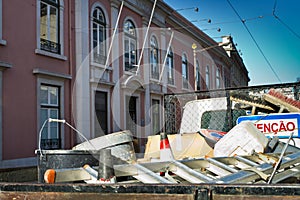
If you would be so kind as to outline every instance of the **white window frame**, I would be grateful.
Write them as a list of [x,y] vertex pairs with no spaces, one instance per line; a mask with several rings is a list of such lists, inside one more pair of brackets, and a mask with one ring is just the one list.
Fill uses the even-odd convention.
[[201,90],[201,72],[199,62],[200,61],[196,60],[196,86],[195,90],[199,90],[197,89]]
[[170,48],[169,53],[167,56],[167,61],[166,63],[168,68],[167,75],[167,81],[168,85],[170,85],[174,86],[175,84],[174,68],[175,67],[174,64],[174,54],[172,50],[172,48]]
[[[125,45],[125,41],[128,40],[129,48],[129,63],[131,63],[131,54],[134,50],[135,54],[135,64],[137,64],[138,60],[138,40],[136,26],[133,20],[128,18],[127,20],[126,18],[123,24],[123,29],[124,27],[126,22],[131,22],[134,28],[134,34],[131,34],[127,33],[124,29],[123,42],[123,64],[124,68],[123,69],[125,73],[131,73],[135,72],[136,67],[133,67],[128,70],[126,69],[125,60],[125,52],[126,54]],[[130,44],[133,43],[135,44],[135,49],[132,50]]]
[[[60,111],[59,115],[61,119],[65,119],[64,114],[64,81],[52,79],[42,78],[44,77],[38,77],[37,80],[37,124],[37,136],[38,134],[37,140],[37,144],[39,144],[39,139],[40,124],[44,122],[42,122],[40,121],[41,117],[40,115],[41,107],[40,103],[41,95],[41,90],[40,92],[41,85],[47,85],[57,87],[59,88],[59,98],[60,96],[59,103],[60,101],[59,110]],[[65,146],[65,138],[63,124],[59,123],[60,132],[61,146],[59,146],[63,149]]]
[[[185,53],[183,53],[181,59],[182,68],[182,85],[183,89],[188,89],[189,87],[189,83],[188,62],[187,54]],[[184,71],[183,71],[185,68],[185,71],[186,74],[183,73]],[[185,61],[184,59],[185,57]]]
[[[108,15],[104,7],[100,2],[95,2],[97,3],[94,3],[91,9],[90,16],[90,30],[91,50],[91,61],[92,65],[103,68],[108,66],[104,66],[108,55],[107,55],[108,37],[107,37],[109,33],[107,28],[109,24],[108,17],[107,17]],[[100,63],[95,61],[94,54],[95,49],[93,47],[93,26],[94,22],[93,17],[93,13],[95,10],[96,9],[100,9],[104,17],[104,21],[105,20],[103,24],[99,23],[101,25],[103,25],[104,41],[104,55],[102,55],[105,60],[104,59],[104,63]],[[98,46],[102,46],[100,45],[98,44]],[[96,50],[98,50],[97,48]],[[99,32],[98,33],[99,35]],[[99,44],[99,41],[98,42]]]
[[207,89],[210,89],[210,66],[208,65],[206,65],[205,72],[205,81]]
[[59,40],[60,48],[60,54],[49,52],[41,49],[41,45],[40,40],[41,40],[40,35],[40,5],[42,0],[37,0],[36,4],[37,12],[37,16],[36,35],[37,37],[36,38],[37,48],[35,49],[35,53],[41,55],[47,56],[63,60],[67,60],[67,58],[68,57],[64,56],[64,0],[59,0],[60,5],[59,6],[59,11],[58,16],[59,14],[59,20],[60,20],[58,25],[59,27],[59,34],[60,42]]
[[220,89],[221,87],[221,71],[217,66],[216,68],[216,89]]
[[[40,92],[42,88],[43,87],[47,88],[47,102],[41,102],[41,98],[40,101],[40,114],[44,109],[47,113],[47,116],[45,120],[50,119],[48,118],[60,119],[60,91],[60,87],[51,85],[41,84],[40,87]],[[48,122],[48,124],[46,124],[43,130],[46,130],[47,134],[45,139],[60,139],[60,124],[56,122]],[[51,101],[51,95],[53,91],[49,89],[54,89],[57,95],[55,101],[57,102],[53,103]],[[56,128],[55,136],[53,138],[52,135],[51,128]],[[54,110],[57,116],[53,117],[52,118],[51,114]],[[42,135],[40,139],[41,140],[43,139]],[[44,120],[40,123],[42,124]],[[60,145],[57,147],[60,148]]]
[[[159,78],[160,71],[159,66],[159,57],[160,59],[159,50],[159,46],[158,41],[156,36],[152,35],[150,41],[150,68],[151,66],[150,76],[152,80],[158,80]],[[156,55],[155,53],[156,50]]]
[[[162,108],[162,104],[161,106],[162,101],[161,98],[157,97],[152,97],[151,100],[151,107],[153,106],[152,102],[154,101],[152,100],[155,100],[159,102],[159,107]],[[161,125],[162,117],[162,111],[163,110],[159,109],[158,113],[159,117],[159,127],[161,131],[162,128],[162,123]],[[151,119],[151,130],[152,134],[157,134],[153,132],[154,130],[153,124]],[[151,109],[151,118],[152,120],[153,113],[153,109]]]
[[[124,95],[123,100],[123,104],[125,108],[124,107],[123,115],[124,129],[127,129],[127,115],[128,109],[126,103],[126,97],[128,96],[135,97],[136,99],[136,113],[137,117],[136,124],[136,134],[141,134],[141,125],[140,127],[141,121],[141,95],[137,93],[135,93],[125,92]],[[140,136],[142,135],[138,135],[136,136]]]
[[3,23],[2,20],[3,11],[2,4],[2,0],[0,0],[0,45],[4,45],[4,47],[7,43],[6,40],[3,39],[3,34],[2,33],[3,29],[2,24]]

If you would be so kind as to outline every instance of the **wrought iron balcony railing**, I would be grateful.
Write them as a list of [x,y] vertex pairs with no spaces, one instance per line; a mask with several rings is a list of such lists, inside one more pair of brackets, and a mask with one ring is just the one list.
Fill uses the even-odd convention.
[[60,54],[61,49],[61,45],[58,43],[57,43],[44,39],[41,38],[40,43],[41,49],[52,53]]
[[60,149],[61,147],[61,143],[60,139],[41,139],[41,148],[47,150]]

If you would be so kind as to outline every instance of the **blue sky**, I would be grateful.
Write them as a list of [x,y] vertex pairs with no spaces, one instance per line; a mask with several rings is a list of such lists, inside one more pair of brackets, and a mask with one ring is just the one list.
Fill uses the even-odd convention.
[[[241,52],[241,56],[248,70],[251,81],[248,85],[256,85],[295,82],[300,75],[300,0],[165,0],[165,2],[175,9],[198,7],[199,11],[195,13],[192,9],[188,10],[177,11],[191,21],[199,20],[201,21],[193,23],[201,29],[209,29],[204,32],[217,41],[221,41],[221,35],[231,35],[238,48]],[[248,27],[249,33],[235,12],[236,11],[241,18],[246,20],[244,24]],[[201,20],[208,18],[212,20],[210,24]],[[279,17],[276,19],[272,13],[275,7],[275,15]],[[221,28],[220,33],[215,29]],[[253,35],[254,41],[250,35]]]

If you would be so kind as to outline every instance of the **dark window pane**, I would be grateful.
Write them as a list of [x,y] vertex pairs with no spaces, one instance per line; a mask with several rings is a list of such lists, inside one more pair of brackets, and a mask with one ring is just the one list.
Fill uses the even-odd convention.
[[96,120],[95,125],[95,136],[97,137],[108,133],[108,121],[107,100],[107,93],[105,92],[101,92],[97,91],[95,94],[95,109],[97,122]]

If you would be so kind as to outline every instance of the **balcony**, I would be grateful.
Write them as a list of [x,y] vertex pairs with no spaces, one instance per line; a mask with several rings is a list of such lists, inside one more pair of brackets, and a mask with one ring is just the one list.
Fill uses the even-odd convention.
[[57,43],[47,40],[41,38],[40,43],[41,50],[47,51],[52,53],[59,54],[60,54],[61,48],[60,50],[61,46],[59,43]]
[[125,62],[125,71],[136,72],[137,68],[137,65],[134,63],[130,64],[129,62]]
[[93,55],[93,62],[96,62],[94,63],[105,65],[106,59],[107,57],[98,53],[94,52]]
[[174,85],[174,78],[172,77],[168,77],[168,84],[170,85]]
[[41,139],[41,148],[44,150],[48,150],[59,149],[61,148],[60,139]]
[[151,78],[154,79],[158,80],[159,78],[159,72],[157,71],[153,71],[152,69],[151,74]]
[[189,84],[187,79],[183,78],[183,87],[184,89],[188,89],[189,88]]

